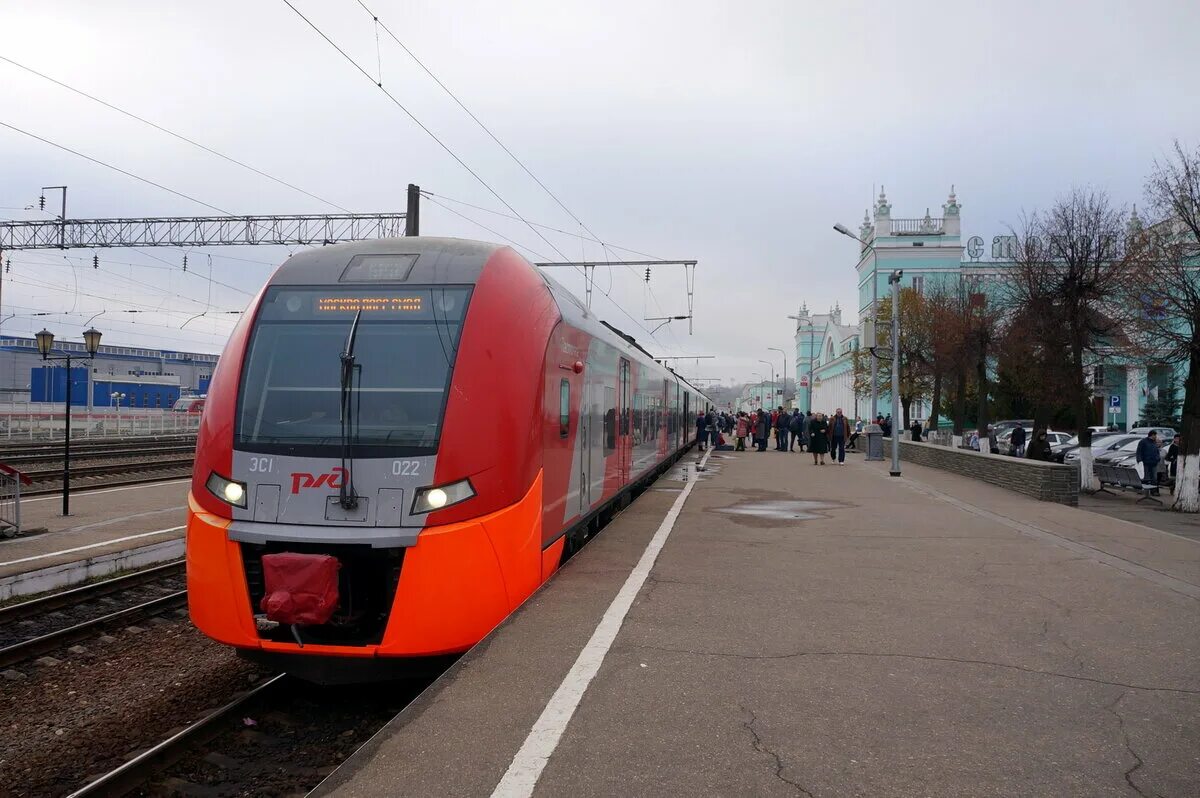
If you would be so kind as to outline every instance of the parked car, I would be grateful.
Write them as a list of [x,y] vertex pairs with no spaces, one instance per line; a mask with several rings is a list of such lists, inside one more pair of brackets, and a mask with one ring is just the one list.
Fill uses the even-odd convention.
[[1137,447],[1141,444],[1142,437],[1133,437],[1125,443],[1114,449],[1110,448],[1095,454],[1094,459],[1094,463],[1115,464],[1119,461],[1135,456]]
[[[1091,450],[1094,458],[1107,452],[1118,449],[1131,441],[1140,440],[1140,436],[1125,434],[1116,434],[1112,435],[1105,435],[1101,440],[1097,441],[1094,435]],[[1074,450],[1065,453],[1063,462],[1069,464],[1078,461],[1080,457],[1078,445]]]
[[[1078,435],[1071,436],[1064,442],[1056,445],[1052,445],[1052,460],[1061,463],[1065,462],[1065,456],[1078,448],[1079,444]],[[1103,439],[1112,437],[1121,433],[1106,431],[1101,432],[1093,432],[1092,441],[1093,447]]]
[[[1013,426],[997,434],[996,439],[997,448],[1002,455],[1012,455],[1011,436],[1017,427]],[[1056,445],[1067,441],[1071,436],[1067,433],[1047,430],[1047,439],[1052,448]],[[1031,425],[1025,428],[1026,434],[1026,447],[1033,439],[1034,430]]]
[[1148,426],[1144,427],[1135,427],[1129,432],[1132,434],[1137,434],[1144,437],[1152,430],[1156,432],[1160,443],[1170,443],[1176,437],[1177,433],[1174,428],[1157,426]]

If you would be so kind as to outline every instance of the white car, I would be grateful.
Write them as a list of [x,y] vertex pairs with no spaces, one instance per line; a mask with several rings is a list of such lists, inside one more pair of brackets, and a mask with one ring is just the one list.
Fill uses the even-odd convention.
[[[1115,435],[1111,436],[1107,436],[1091,446],[1093,457],[1110,451],[1114,451],[1131,442],[1139,440],[1141,436],[1131,435]],[[1066,453],[1063,462],[1068,463],[1078,461],[1080,457],[1078,448]]]

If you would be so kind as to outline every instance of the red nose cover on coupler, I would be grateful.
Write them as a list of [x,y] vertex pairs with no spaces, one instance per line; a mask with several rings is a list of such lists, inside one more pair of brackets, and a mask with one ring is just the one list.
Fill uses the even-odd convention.
[[322,625],[332,617],[339,600],[338,583],[339,561],[333,556],[285,552],[264,555],[262,559],[265,593],[260,606],[270,620],[289,625]]

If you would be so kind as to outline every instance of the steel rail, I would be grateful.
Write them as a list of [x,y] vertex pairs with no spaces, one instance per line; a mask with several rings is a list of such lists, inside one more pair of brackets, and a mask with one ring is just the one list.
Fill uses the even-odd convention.
[[109,627],[150,615],[180,604],[186,599],[187,591],[183,590],[128,608],[9,646],[0,649],[0,669],[87,638]]
[[123,795],[142,784],[156,772],[182,757],[190,745],[210,739],[220,731],[219,726],[222,721],[235,716],[250,702],[277,689],[286,678],[286,674],[279,674],[205,716],[196,722],[72,793],[66,798],[96,798],[100,796],[118,796]]
[[33,616],[76,605],[132,587],[142,585],[160,578],[184,573],[185,561],[181,559],[175,561],[137,571],[129,574],[50,594],[42,597],[0,608],[0,626]]

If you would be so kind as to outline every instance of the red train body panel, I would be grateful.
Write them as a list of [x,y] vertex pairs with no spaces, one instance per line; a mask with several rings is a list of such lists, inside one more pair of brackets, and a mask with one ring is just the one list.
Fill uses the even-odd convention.
[[[307,663],[322,661],[321,679],[341,679],[329,658],[340,656],[342,665],[461,652],[475,643],[542,584],[630,492],[665,468],[692,442],[694,413],[707,402],[699,392],[653,360],[636,342],[595,319],[578,301],[509,248],[447,239],[408,238],[322,248],[288,259],[258,295],[232,335],[214,374],[201,426],[189,503],[187,542],[189,601],[192,619],[205,634],[251,655],[287,655],[286,667],[305,676]],[[263,609],[264,573],[280,551],[339,559],[337,609],[327,624],[295,626]]]

